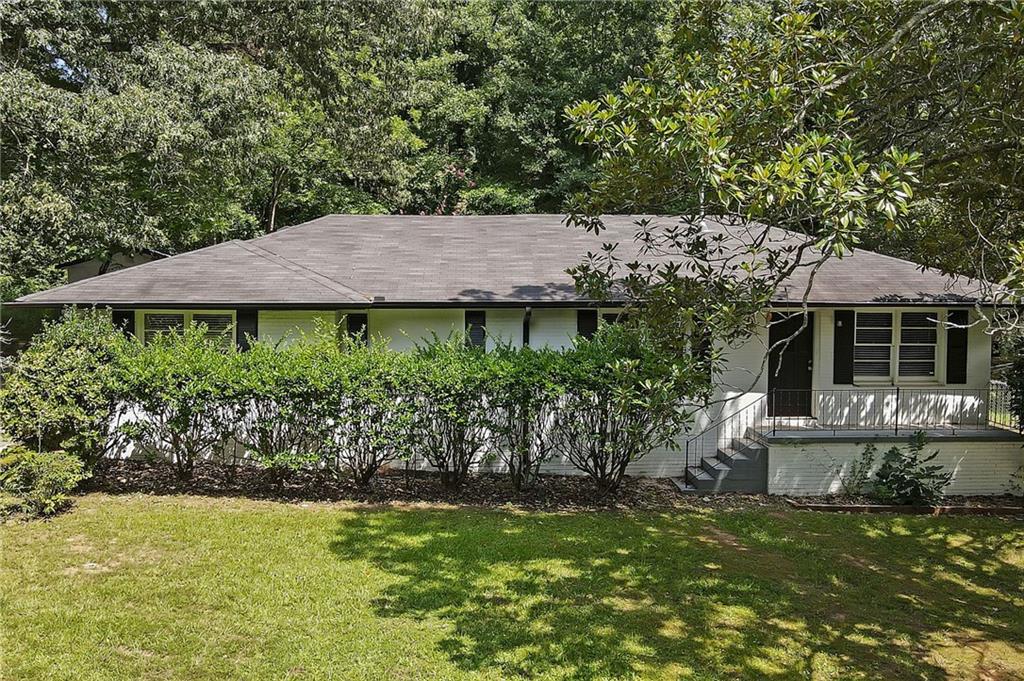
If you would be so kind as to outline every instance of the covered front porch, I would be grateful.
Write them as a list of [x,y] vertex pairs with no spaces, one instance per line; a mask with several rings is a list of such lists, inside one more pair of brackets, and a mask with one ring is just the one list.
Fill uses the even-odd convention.
[[1024,439],[1019,421],[1012,415],[1010,391],[1004,384],[993,382],[985,388],[879,386],[868,388],[824,389],[772,389],[761,395],[748,395],[746,402],[686,441],[684,474],[676,480],[685,491],[818,495],[842,493],[842,478],[869,443],[882,452],[895,445],[904,446],[915,432],[924,431],[929,452],[939,451],[936,462],[953,470],[955,477],[948,494],[1002,494],[1014,491],[1013,477],[1024,469]]
[[764,410],[758,410],[757,424],[751,424],[759,437],[805,438],[810,435],[836,437],[854,436],[860,438],[872,433],[879,437],[901,437],[923,430],[929,437],[954,437],[961,435],[1015,436],[1020,434],[1020,424],[1011,412],[1011,396],[1007,385],[992,381],[988,387],[982,388],[884,386],[868,388],[832,389],[771,389],[765,397]]

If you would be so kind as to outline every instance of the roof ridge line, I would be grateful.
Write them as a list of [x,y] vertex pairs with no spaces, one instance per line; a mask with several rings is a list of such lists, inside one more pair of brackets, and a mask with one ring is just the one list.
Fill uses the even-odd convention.
[[[368,303],[372,301],[369,296],[329,277],[309,267],[296,262],[288,258],[250,242],[238,241],[240,246],[254,254],[276,264],[283,266],[337,293],[354,294]],[[283,261],[292,267],[274,261],[275,259]]]

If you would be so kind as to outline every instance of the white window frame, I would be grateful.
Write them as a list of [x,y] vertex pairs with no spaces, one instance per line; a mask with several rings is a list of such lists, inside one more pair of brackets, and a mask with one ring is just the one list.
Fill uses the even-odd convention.
[[231,319],[230,328],[230,348],[235,349],[237,345],[235,339],[235,330],[237,322],[235,310],[231,309],[136,309],[135,314],[135,326],[140,340],[145,344],[145,334],[146,330],[145,319],[145,314],[174,314],[183,315],[184,327],[188,328],[193,325],[193,319],[195,315],[229,315]]
[[[911,386],[944,385],[946,381],[945,371],[946,345],[945,323],[947,318],[947,310],[935,308],[855,308],[854,333],[856,334],[857,324],[856,315],[863,313],[891,313],[893,317],[889,364],[889,376],[865,376],[854,373],[853,384],[874,386],[883,385],[907,385]],[[936,319],[935,368],[934,376],[903,377],[899,376],[899,353],[901,342],[902,316],[904,312],[928,314]]]

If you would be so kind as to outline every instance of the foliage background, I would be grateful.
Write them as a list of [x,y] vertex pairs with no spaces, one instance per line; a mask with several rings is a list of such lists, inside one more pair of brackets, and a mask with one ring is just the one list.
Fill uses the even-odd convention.
[[179,252],[234,238],[245,238],[330,213],[510,213],[557,209],[568,191],[581,189],[588,176],[584,153],[574,144],[561,112],[571,102],[607,91],[653,54],[662,6],[656,3],[384,2],[165,3],[88,1],[9,3],[0,8],[3,35],[0,76],[0,300],[60,283],[62,262],[146,247]]
[[[0,5],[0,300],[61,282],[60,262],[144,247],[180,252],[231,238],[244,238],[333,212],[500,213],[561,210],[574,193],[594,187],[600,151],[576,145],[565,108],[618,90],[628,77],[685,73],[687,91],[709,92],[747,82],[803,82],[815,104],[797,123],[808,135],[834,128],[820,112],[848,110],[844,132],[867,163],[877,164],[892,146],[916,155],[920,181],[901,229],[875,224],[858,236],[863,245],[943,269],[1018,285],[1024,261],[1024,198],[1020,180],[1024,162],[1024,3],[1002,2],[859,0],[848,2],[743,1],[570,3],[475,0],[464,2],[122,2],[41,0]],[[765,158],[781,156],[788,138],[753,120],[744,126]],[[682,152],[692,164],[702,160],[692,148]],[[649,210],[672,210],[674,206],[655,201]],[[735,71],[706,68],[729,63]],[[605,210],[628,210],[614,201]],[[818,216],[807,214],[811,232]]]

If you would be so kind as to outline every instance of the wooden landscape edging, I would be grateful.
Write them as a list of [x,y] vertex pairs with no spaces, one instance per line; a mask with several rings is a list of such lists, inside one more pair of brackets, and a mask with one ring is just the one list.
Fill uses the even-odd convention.
[[857,504],[803,503],[786,497],[786,502],[795,509],[826,512],[865,513],[893,513],[923,515],[1019,515],[1024,516],[1024,506],[926,506],[871,504]]

